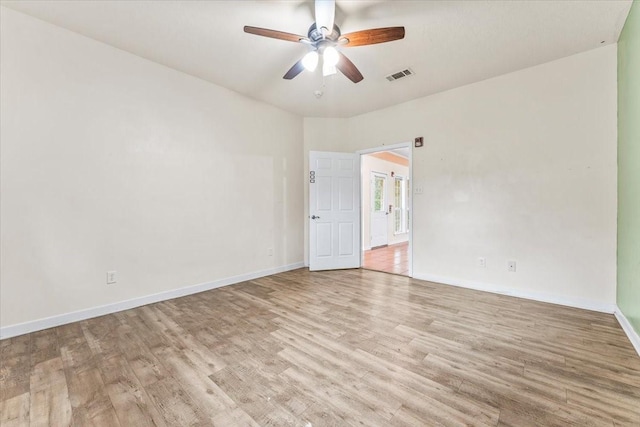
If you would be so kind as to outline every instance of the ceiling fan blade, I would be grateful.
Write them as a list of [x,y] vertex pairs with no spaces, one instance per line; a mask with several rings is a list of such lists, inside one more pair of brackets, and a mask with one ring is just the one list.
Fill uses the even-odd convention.
[[336,66],[343,74],[353,82],[357,83],[363,80],[363,76],[354,64],[343,54],[339,51],[339,60]]
[[321,29],[326,27],[327,31],[322,34],[330,34],[333,30],[335,15],[335,0],[315,0],[315,8],[316,28]]
[[342,35],[339,39],[339,41],[343,46],[348,47],[362,46],[387,42],[396,40],[403,39],[405,35],[405,27],[387,27],[385,28],[381,28],[358,31]]
[[308,41],[308,38],[304,36],[274,30],[256,27],[248,26],[244,26],[244,32],[251,34],[272,38],[282,40],[294,42]]
[[292,79],[302,72],[305,68],[302,64],[302,59],[301,59],[292,66],[283,77],[283,79],[291,80]]

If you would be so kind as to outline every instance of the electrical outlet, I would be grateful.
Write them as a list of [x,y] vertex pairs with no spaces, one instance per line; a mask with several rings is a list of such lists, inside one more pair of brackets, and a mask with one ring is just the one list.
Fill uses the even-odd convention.
[[507,270],[510,272],[516,272],[516,261],[508,261],[507,266]]
[[107,271],[107,284],[113,284],[117,282],[117,272],[115,271]]
[[479,257],[477,261],[479,267],[484,268],[486,268],[486,258],[482,257]]
[[268,249],[267,247],[267,255],[269,256],[273,256],[273,248],[269,247]]
[[422,186],[415,186],[414,189],[414,194],[418,194],[416,195],[423,194],[424,190]]

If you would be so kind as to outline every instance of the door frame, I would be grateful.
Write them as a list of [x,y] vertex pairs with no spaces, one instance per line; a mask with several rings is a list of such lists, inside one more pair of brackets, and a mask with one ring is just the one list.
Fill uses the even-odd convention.
[[[408,245],[409,271],[408,276],[413,278],[413,217],[413,202],[414,196],[413,163],[412,159],[413,153],[411,141],[381,146],[356,151],[360,156],[361,180],[363,179],[362,174],[362,156],[379,152],[392,150],[400,148],[409,148],[409,172],[408,176],[409,182],[410,196],[408,201],[409,221]],[[364,205],[364,195],[362,189],[363,185],[360,185],[360,218],[361,236],[364,231],[364,213],[362,209]],[[364,265],[364,250],[361,237],[360,248],[361,266]]]

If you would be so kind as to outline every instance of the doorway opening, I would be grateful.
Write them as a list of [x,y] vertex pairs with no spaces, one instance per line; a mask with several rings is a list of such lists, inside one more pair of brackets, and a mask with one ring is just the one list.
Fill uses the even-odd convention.
[[362,268],[407,276],[412,276],[411,237],[411,146],[407,143],[361,151],[361,228]]

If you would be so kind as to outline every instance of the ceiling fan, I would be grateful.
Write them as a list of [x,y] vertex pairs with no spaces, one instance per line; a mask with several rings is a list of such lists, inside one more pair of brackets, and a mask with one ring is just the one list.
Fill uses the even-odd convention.
[[335,12],[335,0],[315,0],[315,14],[316,22],[309,28],[307,36],[303,36],[259,27],[245,26],[244,31],[251,34],[305,44],[309,46],[311,50],[301,59],[292,66],[282,78],[291,80],[304,70],[314,71],[321,58],[324,77],[335,73],[339,70],[348,78],[355,83],[360,82],[363,78],[362,74],[352,62],[335,47],[354,47],[381,43],[403,39],[405,34],[405,27],[391,27],[362,30],[342,35],[338,26],[334,24]]

